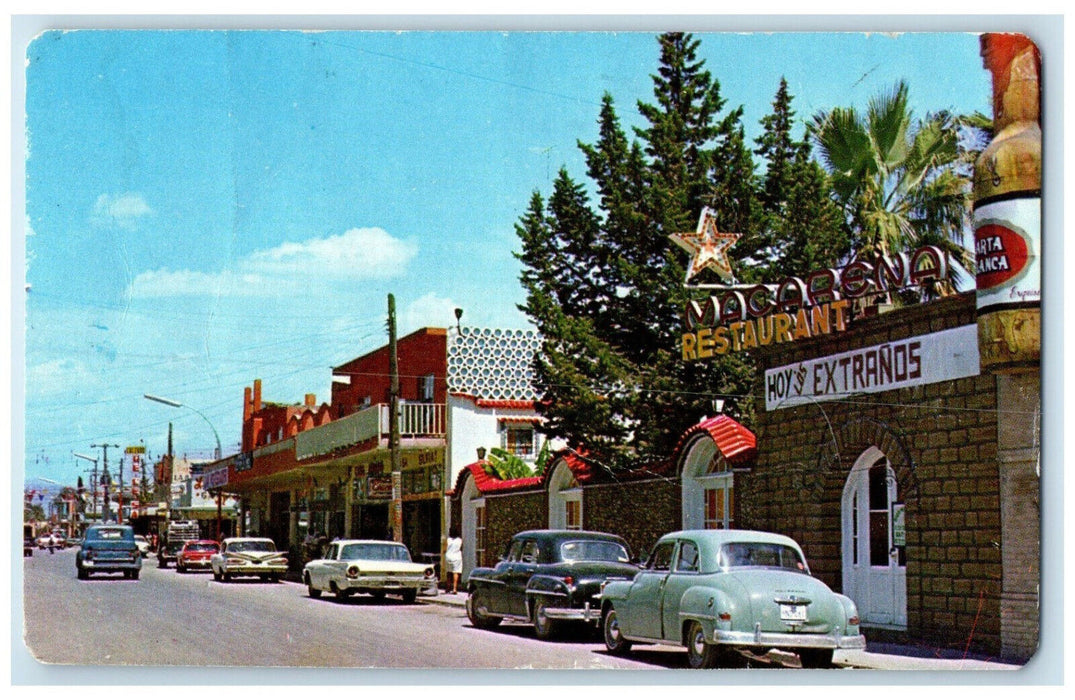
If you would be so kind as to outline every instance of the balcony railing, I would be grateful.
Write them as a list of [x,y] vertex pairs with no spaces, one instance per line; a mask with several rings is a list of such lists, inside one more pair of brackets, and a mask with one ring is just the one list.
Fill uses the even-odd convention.
[[[328,454],[337,449],[343,448],[374,439],[379,442],[388,438],[390,431],[390,406],[386,404],[376,404],[334,421],[299,433],[294,437],[296,458],[300,460]],[[399,415],[401,439],[434,438],[445,438],[445,404],[401,403]]]

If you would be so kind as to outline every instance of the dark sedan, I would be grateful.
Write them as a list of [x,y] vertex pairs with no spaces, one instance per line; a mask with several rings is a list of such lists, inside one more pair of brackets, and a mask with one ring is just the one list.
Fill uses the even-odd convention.
[[103,573],[122,572],[126,578],[138,579],[142,563],[142,558],[135,541],[132,527],[125,525],[95,525],[88,528],[80,549],[76,556],[76,570],[78,579],[85,580],[93,573]]
[[596,598],[605,580],[632,579],[639,569],[632,561],[629,548],[622,538],[607,533],[567,530],[535,530],[517,533],[512,539],[496,567],[473,569],[468,576],[466,588],[469,593],[466,608],[471,623],[478,628],[494,627],[505,619],[533,624],[538,639],[553,637],[560,623],[568,621],[599,622],[600,606]]

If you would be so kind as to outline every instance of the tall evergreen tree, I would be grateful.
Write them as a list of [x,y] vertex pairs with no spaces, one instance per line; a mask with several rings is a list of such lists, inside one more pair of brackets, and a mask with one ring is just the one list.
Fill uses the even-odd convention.
[[[655,104],[639,103],[638,107],[649,126],[635,130],[636,141],[629,141],[619,122],[611,96],[605,95],[598,121],[599,137],[595,144],[579,144],[598,194],[601,215],[586,216],[583,191],[562,171],[547,206],[537,194],[518,225],[527,301],[522,307],[545,337],[544,351],[536,361],[537,386],[543,392],[547,431],[584,451],[597,463],[611,468],[667,457],[682,432],[711,409],[709,403],[714,393],[730,395],[728,411],[749,410],[749,401],[739,405],[735,398],[748,393],[752,374],[741,358],[727,357],[708,363],[684,363],[679,356],[678,347],[684,301],[682,252],[672,249],[667,235],[693,229],[702,206],[713,206],[735,226],[753,211],[753,169],[749,149],[745,148],[739,110],[717,118],[723,106],[718,84],[695,56],[698,42],[688,35],[674,33],[660,36],[661,57],[658,73],[653,76]],[[580,301],[581,291],[593,296],[589,304]]]

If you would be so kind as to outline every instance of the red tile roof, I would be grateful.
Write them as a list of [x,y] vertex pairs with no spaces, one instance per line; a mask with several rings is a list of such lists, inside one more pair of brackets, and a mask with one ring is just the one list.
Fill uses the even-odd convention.
[[680,440],[674,452],[678,455],[690,439],[702,432],[708,433],[715,443],[723,456],[731,462],[739,463],[753,459],[756,455],[756,436],[744,426],[728,416],[718,414],[718,416],[704,420],[686,431]]

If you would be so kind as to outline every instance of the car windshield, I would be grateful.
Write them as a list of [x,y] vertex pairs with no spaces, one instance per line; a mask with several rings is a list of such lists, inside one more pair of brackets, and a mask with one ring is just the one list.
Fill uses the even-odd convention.
[[408,550],[404,546],[387,543],[355,543],[343,546],[340,559],[346,560],[359,559],[410,562],[411,558]]
[[126,528],[93,528],[88,533],[86,538],[100,540],[114,540],[133,539]]
[[241,542],[233,542],[229,544],[228,549],[231,552],[270,552],[275,551],[274,545],[268,541],[243,541]]
[[731,543],[723,545],[718,556],[718,564],[719,568],[740,567],[756,567],[775,568],[793,571],[801,573],[807,573],[806,564],[795,549],[787,545],[775,543],[749,542]]
[[192,543],[185,547],[186,551],[213,552],[217,552],[217,546],[210,543]]
[[613,541],[579,540],[563,542],[560,547],[561,560],[566,562],[581,561],[593,561],[629,563],[630,557],[625,547],[621,544]]

